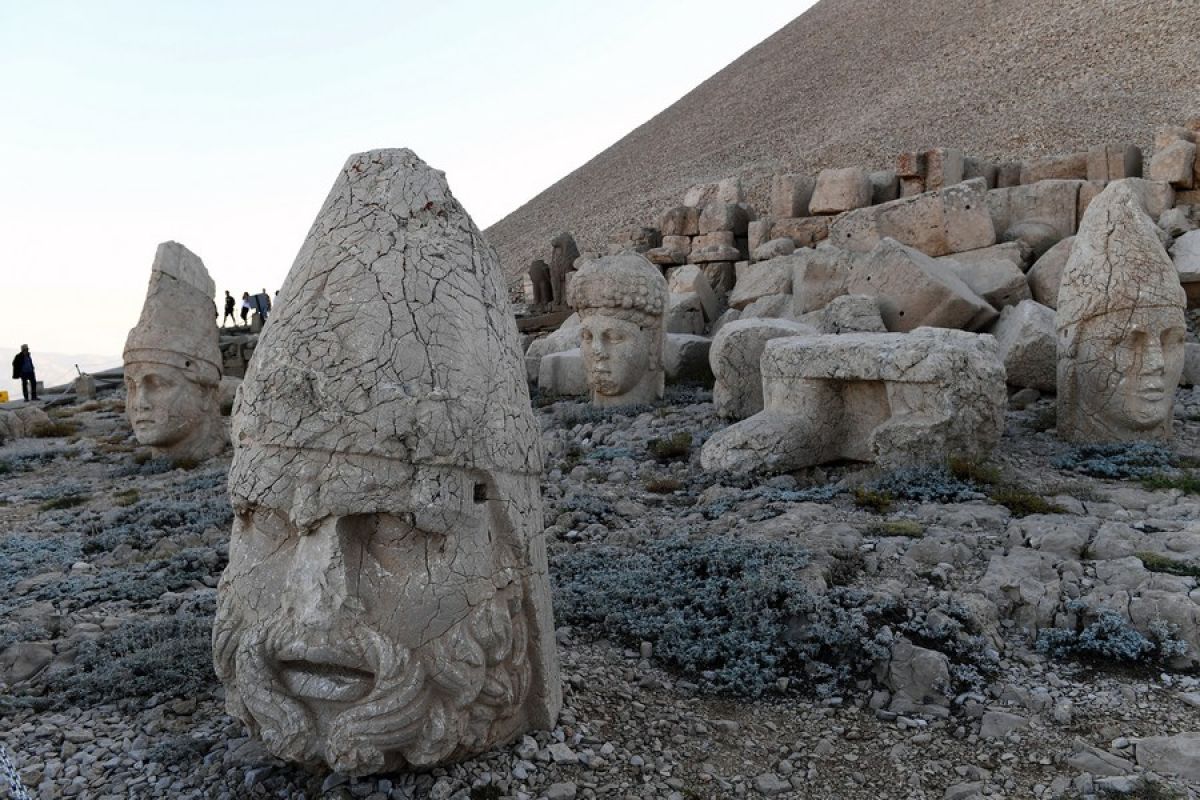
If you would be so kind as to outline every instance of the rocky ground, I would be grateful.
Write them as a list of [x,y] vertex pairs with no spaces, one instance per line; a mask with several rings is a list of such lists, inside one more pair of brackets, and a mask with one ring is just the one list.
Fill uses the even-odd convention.
[[1080,453],[1054,438],[1053,400],[1028,398],[1009,414],[1006,436],[991,462],[888,475],[846,464],[786,475],[740,477],[705,474],[699,467],[699,445],[721,426],[704,391],[675,390],[663,404],[621,412],[599,412],[578,401],[537,400],[547,458],[544,493],[566,702],[559,726],[445,771],[359,780],[301,771],[273,760],[227,715],[210,665],[208,634],[231,521],[224,488],[228,457],[197,466],[147,459],[133,441],[117,396],[54,410],[58,430],[0,446],[0,736],[31,795],[40,798],[702,798],[744,797],[863,798],[1195,797],[1200,789],[1200,739],[1178,735],[1200,731],[1200,682],[1192,675],[1199,656],[1200,482],[1192,470],[1200,452],[1200,392],[1180,390],[1173,453],[1150,447]]

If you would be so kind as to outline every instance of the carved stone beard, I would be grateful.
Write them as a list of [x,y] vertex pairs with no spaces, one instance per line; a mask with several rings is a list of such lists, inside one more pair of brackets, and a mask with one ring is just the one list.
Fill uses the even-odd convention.
[[[259,732],[269,751],[280,758],[313,764],[326,763],[342,774],[361,775],[414,767],[420,768],[476,750],[497,738],[516,720],[531,683],[531,667],[526,653],[528,638],[518,583],[478,607],[440,637],[414,650],[394,644],[378,632],[351,625],[332,638],[342,650],[361,654],[374,671],[375,681],[370,693],[335,716],[327,731],[317,729],[317,716],[281,683],[277,656],[287,644],[312,635],[281,619],[250,626],[242,619],[219,613],[214,631],[214,662],[222,681],[231,688],[227,702],[229,712]],[[254,691],[231,691],[238,684],[255,686]]]

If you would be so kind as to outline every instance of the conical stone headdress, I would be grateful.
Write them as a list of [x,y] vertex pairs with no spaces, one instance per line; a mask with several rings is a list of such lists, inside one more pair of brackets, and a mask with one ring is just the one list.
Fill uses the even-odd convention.
[[214,314],[214,285],[200,258],[179,243],[171,241],[160,244],[157,249],[144,305],[138,322],[128,335],[123,354],[124,363],[160,363],[180,369],[195,383],[210,386],[220,384],[222,360]]
[[231,484],[251,450],[281,448],[380,458],[420,466],[451,466],[522,475],[540,475],[540,437],[531,411],[512,317],[497,257],[448,188],[443,173],[429,167],[408,149],[363,152],[349,158],[317,217],[280,292],[279,311],[264,330],[241,388],[240,405],[233,423],[235,455]]

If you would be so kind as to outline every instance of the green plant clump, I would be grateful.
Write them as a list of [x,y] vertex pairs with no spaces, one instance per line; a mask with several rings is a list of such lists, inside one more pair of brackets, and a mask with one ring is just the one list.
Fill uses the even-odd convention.
[[891,492],[863,487],[856,487],[853,492],[854,502],[857,507],[879,514],[887,513],[894,505],[895,497]]
[[33,436],[39,438],[43,438],[66,437],[74,435],[79,429],[78,423],[62,420],[58,420],[47,423],[42,423],[35,426],[32,431]]
[[81,493],[82,494],[68,494],[47,500],[39,505],[39,509],[43,511],[58,510],[72,508],[82,505],[90,499],[89,495]]
[[884,537],[896,537],[921,538],[924,534],[925,530],[923,525],[915,520],[905,519],[896,519],[876,522],[869,526],[867,530],[869,534]]
[[1143,479],[1143,485],[1147,488],[1153,490],[1165,490],[1176,489],[1186,494],[1200,494],[1200,475],[1190,469],[1176,473],[1156,473]]
[[646,479],[644,483],[644,487],[647,492],[659,494],[668,494],[677,491],[683,487],[682,482],[677,479],[670,477],[654,477]]
[[1004,486],[993,491],[989,496],[992,501],[1007,508],[1015,517],[1021,517],[1037,514],[1057,514],[1066,513],[1063,508],[1047,500],[1042,496],[1031,491],[1014,486]]
[[1187,577],[1200,577],[1200,567],[1194,565],[1187,562],[1176,560],[1161,554],[1148,552],[1139,552],[1134,554],[1141,562],[1148,571]]
[[666,462],[679,458],[687,457],[690,452],[693,440],[692,433],[685,431],[680,431],[662,439],[651,439],[646,446],[648,451],[657,461]]

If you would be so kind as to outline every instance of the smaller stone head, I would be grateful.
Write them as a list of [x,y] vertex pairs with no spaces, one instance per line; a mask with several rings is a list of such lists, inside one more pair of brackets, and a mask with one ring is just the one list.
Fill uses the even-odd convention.
[[220,421],[219,392],[222,361],[216,329],[211,317],[212,295],[187,280],[187,273],[173,267],[182,260],[190,270],[204,269],[198,258],[177,243],[160,244],[141,317],[128,336],[124,351],[124,379],[127,391],[126,413],[138,441],[166,457],[202,459],[213,456],[225,446],[225,433]]
[[669,296],[666,282],[659,270],[641,255],[626,253],[589,262],[574,275],[568,294],[568,302],[581,316],[581,348],[593,403],[603,406],[620,405],[648,402],[662,397],[664,385],[662,358],[664,342],[663,320]]

